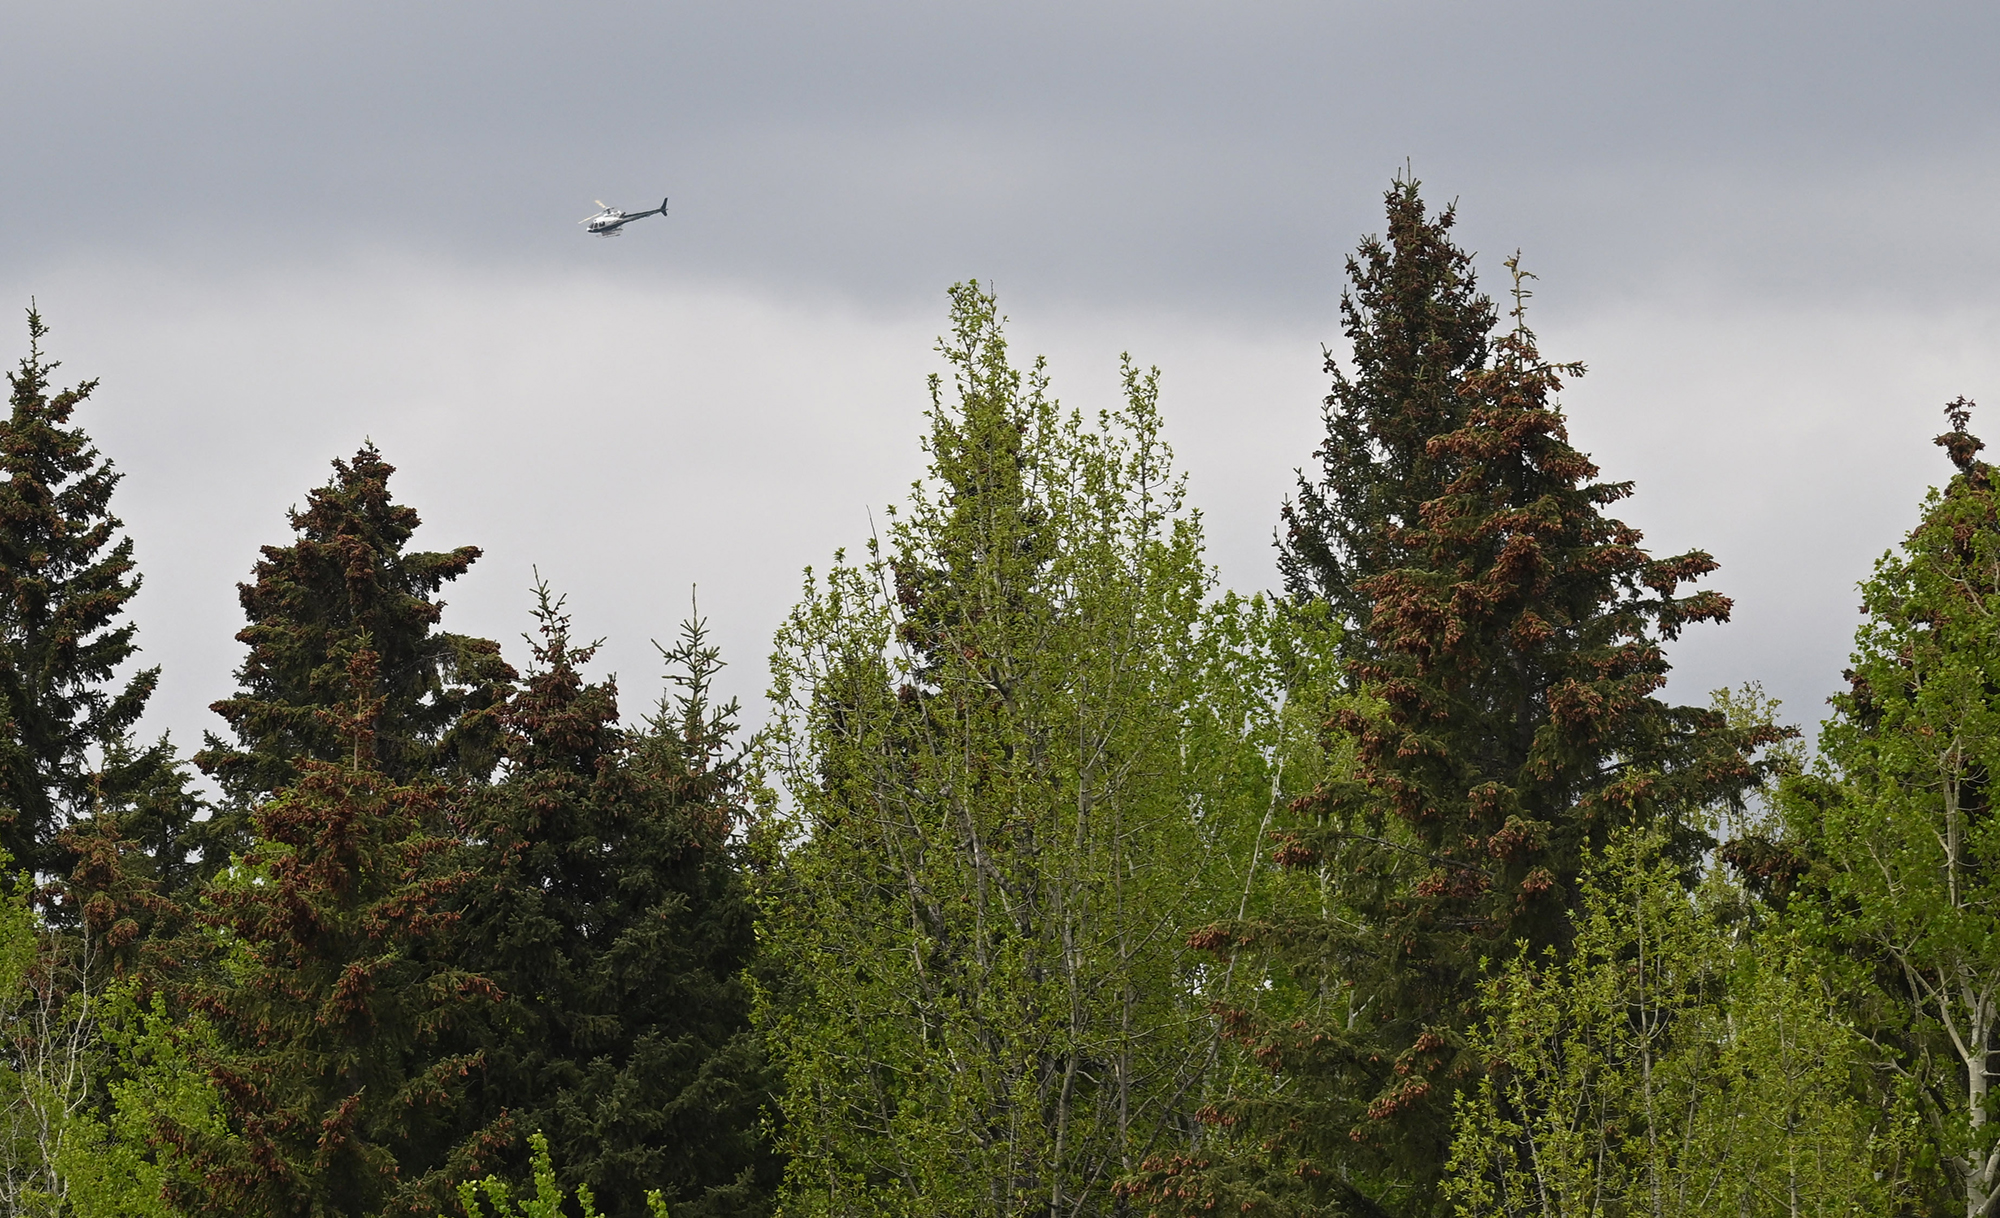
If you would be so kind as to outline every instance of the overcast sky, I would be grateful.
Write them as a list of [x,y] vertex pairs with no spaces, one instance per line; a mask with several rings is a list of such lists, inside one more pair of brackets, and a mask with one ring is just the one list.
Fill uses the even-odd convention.
[[[395,489],[425,515],[424,546],[483,545],[488,555],[450,594],[449,626],[501,638],[518,664],[533,565],[556,584],[638,711],[660,688],[648,639],[669,637],[697,583],[740,694],[758,712],[770,632],[796,593],[800,569],[859,539],[922,467],[916,441],[948,283],[971,276],[995,282],[1021,353],[1047,352],[1060,396],[1088,410],[1112,400],[1120,351],[1162,368],[1167,419],[1227,585],[1268,588],[1275,509],[1315,442],[1344,254],[1379,225],[1382,188],[1407,161],[1435,202],[1455,199],[1489,287],[1515,247],[1540,278],[1533,319],[1548,355],[1591,365],[1565,398],[1577,442],[1639,493],[1624,509],[1658,551],[1709,548],[1737,614],[1675,647],[1677,696],[1756,678],[1809,726],[1845,665],[1860,581],[1943,475],[1940,405],[1959,392],[2000,405],[2000,247],[1994,203],[2000,140],[2000,8],[1990,4],[1504,3],[592,3],[5,3],[0,105],[0,302],[40,299],[65,376],[104,380],[83,422],[127,476],[119,496],[147,581],[136,610],[149,660],[167,666],[152,721],[191,744],[240,658],[234,586],[332,459],[372,437],[400,470]],[[596,241],[574,224],[599,198],[635,211],[669,193],[673,212]],[[10,364],[26,341],[18,319],[0,338]]]

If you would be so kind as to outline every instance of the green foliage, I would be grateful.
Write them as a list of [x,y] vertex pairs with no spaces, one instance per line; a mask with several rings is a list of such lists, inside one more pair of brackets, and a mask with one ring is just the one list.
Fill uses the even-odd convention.
[[214,1110],[214,1098],[179,1047],[184,1039],[201,1035],[200,1021],[176,1029],[167,1022],[163,1006],[142,1007],[131,984],[105,985],[90,937],[40,917],[26,887],[0,897],[0,1214],[95,1217],[171,1215],[162,1191],[172,1152],[159,1153],[156,1117],[170,1113],[194,1122]]
[[441,587],[462,575],[481,554],[477,546],[430,554],[405,550],[420,521],[414,510],[391,499],[387,484],[394,469],[368,444],[349,461],[335,461],[333,481],[308,493],[308,508],[290,513],[294,544],[264,547],[251,584],[239,585],[239,599],[250,622],[236,637],[250,648],[237,674],[238,693],[213,705],[237,737],[233,748],[211,735],[196,761],[232,797],[230,806],[203,826],[202,847],[212,870],[245,847],[251,806],[295,781],[303,759],[346,763],[352,742],[329,711],[349,696],[350,660],[363,649],[377,656],[374,696],[380,701],[369,766],[393,782],[486,777],[494,763],[498,735],[491,714],[513,676],[491,641],[439,631]]
[[[460,1184],[458,1192],[465,1218],[485,1218],[490,1211],[492,1218],[567,1218],[566,1199],[553,1166],[547,1139],[537,1131],[529,1136],[532,1151],[531,1176],[535,1196],[517,1205],[507,1184],[496,1177]],[[577,1218],[601,1218],[588,1185],[579,1185],[574,1193]],[[658,1189],[646,1193],[645,1204],[650,1218],[669,1218],[668,1206]]]
[[22,875],[12,891],[0,897],[0,1166],[0,1213],[56,1216],[66,1203],[69,1185],[61,1166],[82,1133],[79,1120],[89,1101],[94,1046],[92,998],[78,983],[78,960],[62,937],[43,924],[30,903],[32,884]]
[[[142,751],[124,747],[158,682],[158,668],[143,669],[118,682],[115,675],[137,653],[135,625],[120,620],[139,587],[131,541],[108,505],[121,476],[70,420],[97,386],[93,380],[57,392],[50,382],[58,363],[44,359],[40,343],[48,332],[37,311],[28,311],[29,353],[10,376],[10,414],[0,425],[0,819],[0,846],[32,875],[66,870],[56,836],[65,825],[154,782],[175,764],[166,742]],[[106,749],[123,750],[109,765],[97,764]]]
[[1282,601],[1219,593],[1161,427],[1157,374],[1123,362],[1123,403],[1090,421],[1057,405],[1043,365],[1015,368],[990,294],[958,284],[927,417],[929,469],[863,556],[813,576],[775,640],[772,725],[747,752],[699,619],[663,652],[674,689],[642,727],[621,726],[616,682],[591,680],[560,601],[539,588],[532,671],[519,680],[491,642],[441,631],[442,594],[480,551],[411,552],[417,521],[372,444],[335,466],[240,590],[248,653],[199,762],[225,793],[212,818],[169,742],[134,739],[158,670],[134,672],[132,544],[108,509],[120,477],[72,420],[96,384],[56,390],[35,311],[0,436],[0,843],[25,870],[0,884],[0,1212],[51,1218],[436,1215],[455,1201],[467,1218],[1018,1218],[1022,1213],[1353,1218],[2000,1213],[2000,813],[2000,489],[1961,399],[1947,408],[1954,477],[1863,587],[1866,621],[1814,767],[1754,685],[1699,709],[1665,702],[1666,648],[1686,626],[1729,616],[1702,551],[1655,560],[1609,508],[1632,493],[1571,446],[1557,394],[1583,367],[1544,360],[1524,319],[1529,277],[1514,262],[1510,327],[1412,178],[1386,192],[1387,229],[1351,257],[1322,444],[1281,515]]
[[1787,785],[1783,839],[1739,850],[1786,899],[1787,915],[1827,951],[1849,997],[1848,1016],[1876,1042],[1885,1091],[1914,1095],[1924,1116],[1940,1212],[1949,1201],[1973,1216],[2000,1206],[2000,1122],[1994,1122],[1993,1053],[2000,1048],[2000,815],[1993,806],[1993,775],[2000,770],[2000,641],[1992,627],[2000,605],[2000,499],[1992,466],[1976,459],[1981,443],[1966,431],[1970,404],[1961,399],[1947,408],[1953,429],[1938,438],[1958,468],[1947,488],[1926,498],[1921,521],[1898,550],[1882,557],[1863,589],[1864,624],[1857,633],[1849,691],[1837,697],[1820,739],[1826,767]]
[[1584,877],[1574,939],[1567,954],[1523,952],[1482,987],[1485,1021],[1470,1039],[1488,1070],[1459,1097],[1446,1191],[1460,1213],[1556,1216],[1640,1213],[1677,1218],[1723,1213],[1746,1217],[1891,1213],[1898,1196],[1896,1169],[1909,1129],[1897,1110],[1877,1111],[1859,1085],[1870,1047],[1840,1022],[1809,959],[1788,932],[1747,933],[1738,919],[1743,897],[1716,878],[1692,895],[1656,833],[1622,833]]
[[[766,1077],[748,1026],[749,996],[740,975],[755,951],[752,908],[731,834],[742,818],[743,775],[734,740],[736,706],[712,702],[712,681],[722,663],[696,620],[666,654],[678,692],[639,733],[619,729],[616,685],[586,681],[581,672],[595,648],[572,646],[568,616],[541,587],[534,667],[502,712],[504,776],[474,801],[472,871],[456,935],[461,959],[505,993],[477,1040],[483,1068],[465,1086],[486,1121],[545,1132],[567,1180],[590,1187],[611,1218],[638,1218],[648,1185],[662,1185],[682,1216],[750,1214],[767,1205],[777,1170],[758,1134]],[[518,1174],[529,1165],[505,1155]]]
[[183,1136],[211,1139],[227,1136],[219,1096],[202,1066],[215,1050],[212,1028],[201,1016],[172,1019],[163,994],[156,992],[142,1004],[133,985],[121,983],[107,992],[98,1025],[106,1053],[108,1113],[105,1117],[85,1116],[56,1164],[68,1184],[67,1203],[77,1218],[181,1218],[183,1212],[167,1200],[172,1195],[200,1189],[200,1181],[178,1151]]
[[1011,367],[993,300],[973,284],[953,289],[952,334],[940,345],[954,380],[932,379],[930,470],[865,561],[813,578],[777,640],[767,755],[785,794],[760,829],[768,979],[758,1017],[787,1084],[780,1140],[789,1157],[785,1214],[1003,1215],[1110,1210],[1113,1181],[1148,1157],[1194,1150],[1209,1136],[1195,1114],[1229,1066],[1210,1004],[1248,979],[1206,963],[1185,944],[1189,931],[1226,913],[1263,913],[1261,829],[1281,793],[1272,763],[1279,674],[1261,638],[1274,627],[1270,607],[1228,596],[1210,603],[1211,576],[1159,430],[1156,377],[1125,365],[1125,403],[1090,427],[1051,400],[1041,364],[1025,375]]

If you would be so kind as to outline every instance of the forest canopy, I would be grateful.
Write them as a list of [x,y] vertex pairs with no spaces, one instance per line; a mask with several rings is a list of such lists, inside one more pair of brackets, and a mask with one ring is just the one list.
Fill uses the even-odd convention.
[[1162,371],[1122,354],[1120,401],[1093,416],[1064,406],[1045,362],[1016,355],[990,285],[954,284],[918,428],[927,466],[877,530],[808,571],[772,642],[767,719],[715,693],[724,660],[699,615],[662,623],[665,697],[630,714],[558,590],[536,581],[526,655],[451,628],[443,593],[482,557],[475,543],[437,548],[372,443],[338,456],[247,569],[234,684],[198,749],[138,732],[160,671],[136,666],[141,557],[113,508],[121,474],[81,426],[95,381],[60,388],[44,319],[31,307],[0,454],[0,1215],[956,1218],[1963,1214],[2000,1213],[1998,814],[1986,795],[2000,754],[2000,488],[1964,397],[1946,405],[1939,482],[1862,584],[1864,623],[1811,746],[1753,680],[1689,706],[1668,698],[1669,650],[1685,631],[1725,629],[1732,609],[1708,552],[1656,553],[1618,511],[1641,490],[1574,448],[1560,398],[1585,365],[1541,353],[1520,256],[1501,262],[1498,298],[1413,177],[1385,190],[1385,227],[1348,257],[1318,447],[1270,480],[1275,557],[1269,588],[1223,588],[1172,446]]

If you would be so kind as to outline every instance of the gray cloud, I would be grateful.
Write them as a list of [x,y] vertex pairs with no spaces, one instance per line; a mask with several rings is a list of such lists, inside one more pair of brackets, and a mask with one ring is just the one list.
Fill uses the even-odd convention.
[[1467,199],[1469,232],[1492,251],[1526,244],[1578,301],[1678,271],[1811,292],[1836,282],[1936,292],[1941,276],[1963,291],[1992,269],[1994,246],[1976,206],[1990,185],[1997,88],[1984,60],[2000,29],[1991,6],[1468,4],[594,4],[430,3],[290,7],[246,4],[17,6],[15,46],[34,49],[6,80],[8,162],[22,169],[4,203],[9,261],[35,266],[108,246],[256,263],[312,250],[422,248],[474,262],[571,266],[581,257],[566,224],[600,194],[632,205],[669,191],[679,197],[676,237],[618,264],[643,277],[702,274],[904,304],[971,270],[1032,276],[1044,290],[1098,304],[1177,297],[1199,308],[1270,314],[1324,308],[1340,253],[1373,218],[1380,183],[1407,155],[1439,191]]
[[[1941,400],[1961,391],[1996,399],[1995,78],[2000,13],[1981,5],[1133,3],[1059,5],[486,3],[8,5],[0,297],[40,295],[71,371],[107,379],[91,428],[130,475],[121,500],[146,564],[145,640],[169,668],[159,718],[187,736],[235,661],[233,583],[331,457],[374,435],[443,546],[473,539],[493,551],[453,606],[463,625],[512,639],[531,562],[573,591],[583,630],[612,635],[607,661],[637,686],[696,580],[737,664],[734,689],[754,697],[765,642],[804,565],[866,535],[867,515],[916,475],[921,382],[947,282],[973,274],[997,280],[1026,350],[1050,350],[1064,397],[1088,406],[1110,394],[1119,349],[1165,367],[1169,417],[1230,583],[1264,586],[1274,506],[1311,448],[1342,257],[1378,220],[1381,187],[1408,156],[1436,199],[1456,198],[1489,280],[1517,245],[1541,276],[1536,318],[1550,352],[1594,365],[1569,398],[1580,442],[1640,490],[1628,513],[1660,547],[1714,549],[1739,621],[1681,644],[1679,694],[1760,675],[1808,718],[1837,675],[1867,562],[1905,528],[1942,461],[1928,445]],[[674,215],[600,243],[573,225],[594,197],[642,207],[671,192]]]

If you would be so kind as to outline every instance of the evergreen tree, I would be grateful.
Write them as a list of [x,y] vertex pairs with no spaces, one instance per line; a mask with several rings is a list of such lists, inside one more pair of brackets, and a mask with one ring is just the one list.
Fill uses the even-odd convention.
[[1465,375],[1486,366],[1496,314],[1492,300],[1478,292],[1471,256],[1450,241],[1456,207],[1429,216],[1416,179],[1399,177],[1386,193],[1386,239],[1368,236],[1345,265],[1351,286],[1341,294],[1340,312],[1355,371],[1350,376],[1330,350],[1324,364],[1334,383],[1325,404],[1326,437],[1314,455],[1320,466],[1317,482],[1300,473],[1295,500],[1282,506],[1279,565],[1286,591],[1296,601],[1321,600],[1331,604],[1349,645],[1368,647],[1371,600],[1361,583],[1403,563],[1393,530],[1418,526],[1420,506],[1442,495],[1451,475],[1449,462],[1426,448],[1430,438],[1455,429],[1470,407],[1459,391]]
[[349,661],[364,650],[376,655],[381,706],[372,735],[372,769],[394,784],[437,778],[484,780],[495,762],[498,732],[492,714],[513,675],[493,642],[436,630],[443,606],[436,596],[445,584],[461,576],[481,554],[470,545],[443,554],[405,550],[420,521],[414,509],[391,500],[387,482],[395,470],[368,444],[349,461],[335,460],[332,481],[309,492],[307,508],[288,514],[297,538],[292,545],[264,547],[251,584],[239,585],[239,599],[250,622],[236,637],[251,649],[237,673],[239,691],[212,708],[228,722],[238,743],[233,748],[212,735],[195,761],[217,779],[231,802],[203,827],[202,850],[211,870],[247,844],[245,833],[252,804],[291,784],[302,761],[344,762],[350,744],[327,711],[346,697]]
[[[641,1218],[648,1190],[661,1189],[677,1215],[751,1214],[766,1206],[776,1167],[759,1138],[765,1072],[750,1036],[743,972],[755,948],[752,910],[731,834],[742,820],[743,774],[734,742],[736,706],[710,700],[718,660],[698,621],[686,625],[680,645],[665,653],[682,692],[639,734],[621,730],[614,682],[587,683],[580,670],[596,649],[572,645],[568,618],[540,587],[533,669],[502,712],[504,778],[483,793],[473,835],[481,854],[462,918],[462,955],[505,993],[483,1042],[484,1067],[469,1083],[480,1111],[515,1135],[537,1130],[549,1140],[566,1183],[588,1186],[609,1218]],[[518,1140],[506,1162],[519,1181],[528,1164]]]
[[504,1133],[477,1128],[453,1137],[478,1057],[448,1048],[499,994],[491,981],[459,965],[449,950],[455,903],[469,875],[460,867],[464,823],[449,816],[452,788],[432,777],[399,783],[380,771],[373,727],[387,701],[373,653],[362,646],[347,657],[351,696],[321,714],[324,729],[346,739],[340,760],[299,759],[291,785],[254,809],[255,846],[209,884],[203,915],[223,956],[185,979],[183,999],[214,1033],[199,1055],[221,1099],[221,1122],[173,1126],[168,1140],[177,1162],[173,1202],[189,1214],[313,1218],[435,1213],[448,1203],[455,1184],[485,1172]]
[[[140,584],[130,540],[109,505],[121,476],[71,420],[96,387],[95,380],[57,391],[50,380],[58,364],[44,357],[40,341],[49,333],[38,312],[28,311],[29,353],[10,375],[10,415],[0,426],[0,848],[30,873],[68,870],[57,836],[71,822],[170,780],[176,763],[166,742],[140,750],[128,738],[157,684],[158,668],[140,670],[119,682],[115,674],[136,655],[135,626],[122,618]],[[170,820],[151,827],[154,847],[171,851],[187,807],[155,808]]]
[[[1525,323],[1525,276],[1515,269],[1515,326],[1492,342],[1487,364],[1463,371],[1439,415],[1414,398],[1402,456],[1381,471],[1422,467],[1438,491],[1407,520],[1368,516],[1348,523],[1368,541],[1351,552],[1396,556],[1352,585],[1370,601],[1367,648],[1350,648],[1350,671],[1367,696],[1336,716],[1331,746],[1355,751],[1352,776],[1327,782],[1299,807],[1312,821],[1289,828],[1279,861],[1325,878],[1331,917],[1215,928],[1202,941],[1291,970],[1310,1003],[1291,1021],[1236,1018],[1238,1032],[1288,1083],[1280,1097],[1223,1112],[1261,1135],[1241,1160],[1159,1164],[1139,1184],[1161,1204],[1356,1214],[1438,1215],[1454,1095],[1485,1068],[1467,1049],[1485,960],[1567,944],[1581,867],[1620,825],[1654,828],[1672,862],[1690,869],[1708,843],[1702,809],[1739,800],[1764,774],[1755,752],[1779,736],[1774,729],[1732,726],[1720,711],[1671,706],[1656,698],[1669,670],[1661,645],[1692,622],[1725,620],[1730,602],[1716,593],[1678,591],[1716,566],[1700,551],[1656,561],[1640,549],[1641,534],[1601,510],[1632,493],[1630,483],[1597,483],[1597,468],[1570,446],[1555,392],[1582,367],[1544,362]],[[1379,501],[1357,490],[1346,502]]]
[[194,846],[204,827],[197,820],[207,805],[190,787],[191,777],[183,764],[161,765],[122,746],[107,750],[105,772],[116,776],[124,765],[139,767],[145,782],[128,785],[121,800],[105,802],[93,815],[69,827],[59,840],[70,869],[62,884],[66,907],[74,911],[95,963],[147,987],[164,984],[201,953],[199,945],[183,938],[194,926],[191,916],[205,868]]

